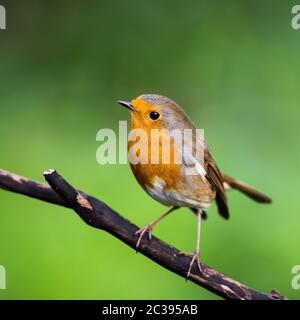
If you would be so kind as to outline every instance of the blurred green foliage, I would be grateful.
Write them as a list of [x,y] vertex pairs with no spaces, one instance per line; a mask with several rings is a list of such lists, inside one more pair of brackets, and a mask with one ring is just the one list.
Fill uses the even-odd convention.
[[[268,206],[255,203],[235,191],[229,195],[231,218],[228,222],[218,217],[215,204],[209,211],[209,219],[204,223],[202,238],[202,261],[258,290],[269,291],[274,288],[291,298],[300,298],[300,292],[291,288],[292,266],[300,264],[299,245],[300,206],[297,198],[299,193],[298,168],[300,161],[299,140],[300,94],[299,85],[300,63],[300,32],[291,29],[291,8],[295,1],[157,1],[82,1],[7,1],[1,0],[7,11],[7,31],[0,31],[0,140],[1,146],[0,167],[41,181],[43,170],[54,167],[77,187],[102,199],[137,225],[145,225],[164,211],[164,207],[150,198],[137,184],[128,165],[98,165],[94,155],[99,144],[94,138],[100,128],[117,128],[119,120],[129,119],[129,114],[115,103],[119,99],[130,99],[142,93],[158,93],[169,96],[182,105],[200,128],[205,128],[206,138],[220,167],[225,171],[257,187],[274,198],[274,203]],[[0,190],[0,263],[7,269],[7,290],[0,290],[0,299],[218,299],[215,295],[165,270],[104,232],[88,227],[72,211]],[[196,234],[196,219],[187,209],[182,209],[156,227],[155,234],[180,249],[190,251],[194,249]]]

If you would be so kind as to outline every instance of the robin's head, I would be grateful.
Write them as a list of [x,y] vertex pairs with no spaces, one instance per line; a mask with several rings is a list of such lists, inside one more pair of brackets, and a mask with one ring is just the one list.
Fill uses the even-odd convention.
[[129,109],[131,112],[132,128],[155,129],[165,129],[172,130],[178,128],[180,129],[191,128],[192,124],[191,120],[187,116],[181,107],[169,98],[156,94],[143,94],[130,102],[126,101],[118,101],[121,105]]

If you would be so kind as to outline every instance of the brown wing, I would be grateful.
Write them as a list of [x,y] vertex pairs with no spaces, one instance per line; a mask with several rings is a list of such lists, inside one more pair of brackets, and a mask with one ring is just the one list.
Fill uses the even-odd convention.
[[229,217],[229,211],[228,207],[227,200],[223,183],[223,179],[222,175],[210,153],[208,149],[205,152],[205,163],[207,174],[207,178],[215,189],[216,191],[216,200],[218,208],[220,215],[226,219],[230,218]]
[[[204,137],[197,137],[195,143],[193,143],[193,154],[198,154],[195,151],[196,145],[201,151],[201,148],[204,148],[204,167],[207,173],[206,177],[216,192],[216,200],[218,208],[219,213],[223,218],[228,219],[229,217],[229,211],[228,207],[227,200],[223,183],[223,178],[221,173],[217,166],[217,165],[213,158],[208,146],[204,140]],[[194,137],[198,136],[194,132]],[[201,159],[197,159],[200,163],[201,163]],[[192,124],[192,129],[196,130],[195,129]],[[203,163],[203,158],[202,161]]]

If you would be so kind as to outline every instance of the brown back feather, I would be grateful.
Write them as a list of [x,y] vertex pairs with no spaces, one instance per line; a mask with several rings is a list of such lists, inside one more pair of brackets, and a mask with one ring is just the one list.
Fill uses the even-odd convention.
[[205,153],[205,161],[207,174],[207,178],[210,182],[216,191],[216,201],[220,215],[224,218],[227,219],[229,218],[229,211],[228,207],[227,198],[225,192],[222,175],[210,153],[208,149]]

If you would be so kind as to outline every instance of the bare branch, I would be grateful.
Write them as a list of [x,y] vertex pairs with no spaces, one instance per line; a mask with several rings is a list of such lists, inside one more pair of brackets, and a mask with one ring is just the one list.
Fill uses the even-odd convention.
[[[0,188],[10,191],[20,193],[34,198],[66,207],[71,208],[88,224],[96,228],[104,230],[116,237],[129,246],[135,249],[137,239],[135,233],[139,228],[101,201],[74,188],[61,176],[54,170],[50,170],[44,173],[45,178],[51,187],[36,181],[31,180],[0,169]],[[245,300],[284,300],[286,298],[273,290],[270,294],[265,294],[252,289],[202,263],[202,274],[195,265],[189,280],[226,299]],[[179,250],[170,246],[154,236],[153,235],[151,242],[145,237],[141,243],[138,251],[165,268],[185,278],[190,262],[190,258],[180,254]]]

